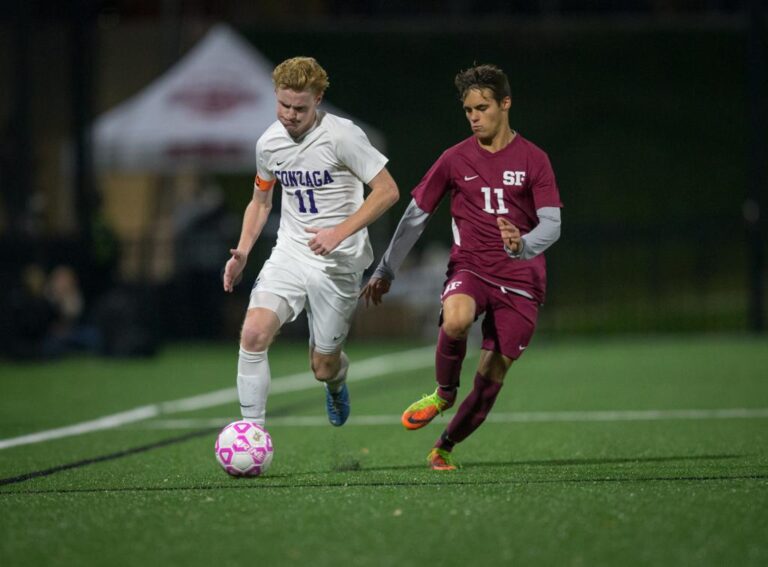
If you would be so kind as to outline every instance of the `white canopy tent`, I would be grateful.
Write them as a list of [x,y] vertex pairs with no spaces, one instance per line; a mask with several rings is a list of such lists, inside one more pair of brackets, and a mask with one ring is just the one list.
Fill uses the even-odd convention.
[[[136,172],[170,174],[182,171],[234,173],[255,171],[254,142],[275,119],[276,104],[271,75],[274,66],[227,25],[218,24],[173,67],[139,93],[97,118],[94,125],[92,142],[95,169],[100,172]],[[374,145],[383,151],[384,139],[380,132],[356,120]],[[329,112],[343,116],[349,116],[324,101],[322,107]]]
[[[276,101],[271,76],[274,65],[230,27],[219,23],[171,68],[137,94],[97,118],[91,132],[94,169],[99,176],[103,211],[122,243],[121,271],[124,280],[165,281],[175,270],[174,251],[184,211],[205,209],[209,204],[210,175],[215,174],[256,174],[255,145],[258,138],[276,118]],[[384,138],[380,132],[354,118],[375,146],[384,152]],[[347,114],[324,101],[321,106],[326,111],[350,118]],[[270,223],[264,231],[269,232],[276,223]],[[216,249],[228,250],[229,243]]]

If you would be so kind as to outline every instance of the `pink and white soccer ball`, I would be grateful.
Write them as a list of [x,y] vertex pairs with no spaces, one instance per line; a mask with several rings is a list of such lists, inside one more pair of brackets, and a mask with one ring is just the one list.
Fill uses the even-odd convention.
[[225,471],[233,476],[258,476],[266,472],[272,462],[273,454],[273,447],[271,437],[264,427],[243,419],[229,424],[221,430],[215,444],[215,455],[218,462]]

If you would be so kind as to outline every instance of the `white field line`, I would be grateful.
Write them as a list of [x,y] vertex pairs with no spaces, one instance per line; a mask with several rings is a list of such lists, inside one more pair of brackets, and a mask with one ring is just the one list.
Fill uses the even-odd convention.
[[[499,423],[542,423],[565,422],[611,422],[634,421],[753,419],[768,419],[768,408],[733,408],[729,409],[653,410],[603,411],[522,412],[500,413],[490,413],[486,422]],[[224,426],[234,418],[230,417],[195,419],[161,419],[148,422],[144,427],[154,429],[189,429]],[[327,416],[287,416],[268,419],[268,426],[280,426],[303,427],[328,426]],[[400,415],[376,415],[358,416],[352,415],[345,426],[395,425],[400,426]]]
[[[142,406],[123,412],[68,426],[0,440],[0,450],[18,446],[31,444],[108,429],[165,415],[224,405],[236,401],[238,397],[236,388],[232,387],[186,398]],[[354,382],[368,379],[383,375],[429,367],[434,364],[434,347],[430,346],[351,362],[349,381]],[[271,395],[310,389],[318,387],[311,372],[303,372],[273,379],[270,388]]]

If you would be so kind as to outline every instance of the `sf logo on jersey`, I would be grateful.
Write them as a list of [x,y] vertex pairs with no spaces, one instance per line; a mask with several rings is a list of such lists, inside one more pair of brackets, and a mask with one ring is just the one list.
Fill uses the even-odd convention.
[[503,176],[503,184],[513,186],[522,186],[526,175],[526,171],[504,171]]

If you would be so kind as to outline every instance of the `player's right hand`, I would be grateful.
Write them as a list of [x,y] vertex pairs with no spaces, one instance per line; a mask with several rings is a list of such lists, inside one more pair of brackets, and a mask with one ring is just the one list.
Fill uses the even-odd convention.
[[245,267],[247,260],[246,254],[236,249],[230,249],[230,253],[232,256],[227,262],[224,268],[223,275],[223,287],[225,292],[232,292],[234,288],[242,279],[242,273]]
[[389,292],[391,286],[391,282],[385,279],[376,277],[372,277],[360,292],[360,296],[364,299],[366,307],[368,307],[370,301],[374,305],[378,305],[382,303],[383,295]]
[[518,253],[521,247],[522,237],[519,228],[503,217],[499,216],[497,219],[497,224],[500,231],[501,238],[504,245],[506,247],[514,253]]

